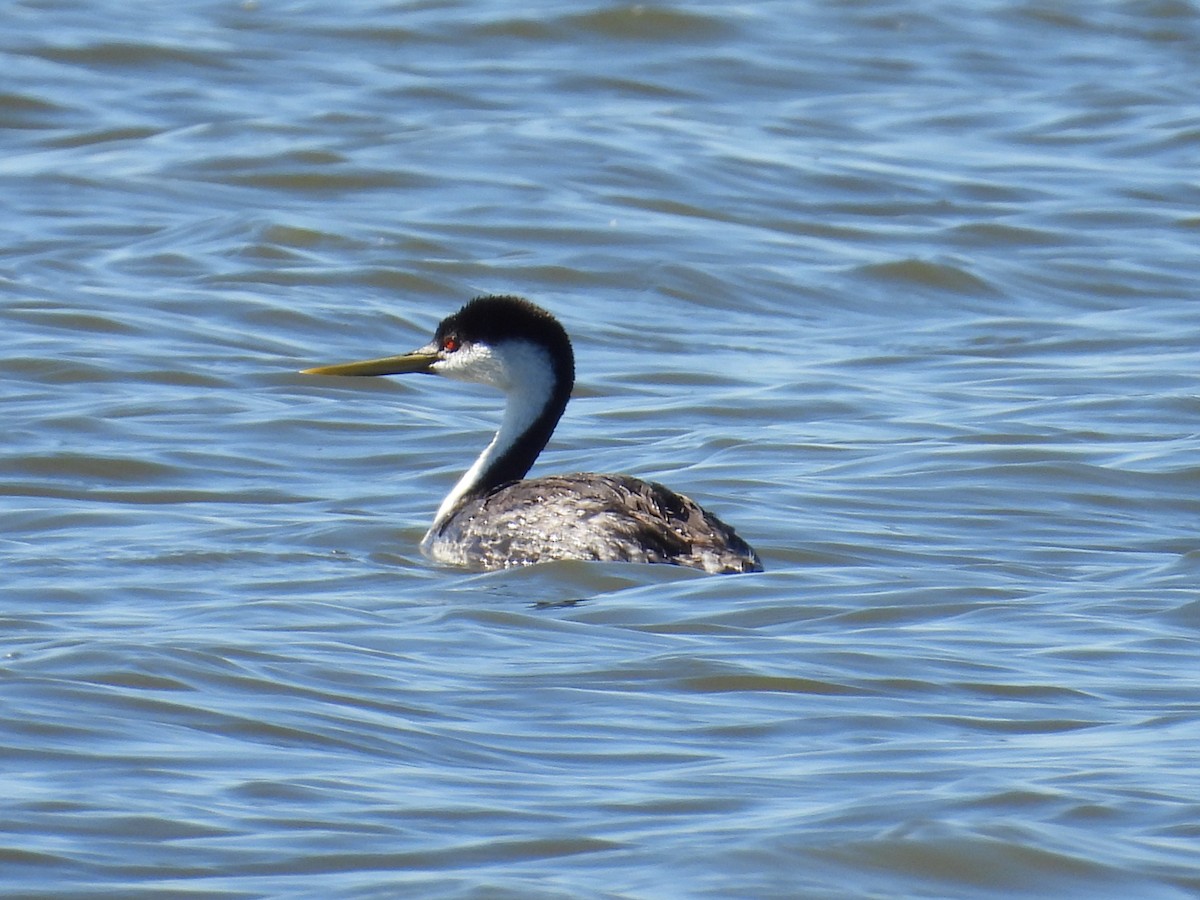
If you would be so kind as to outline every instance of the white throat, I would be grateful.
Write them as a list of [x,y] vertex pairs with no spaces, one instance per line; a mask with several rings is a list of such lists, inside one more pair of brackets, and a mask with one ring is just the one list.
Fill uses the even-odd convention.
[[511,340],[494,347],[482,344],[470,345],[432,367],[436,373],[457,380],[488,384],[506,392],[506,407],[500,426],[492,440],[441,503],[430,531],[431,535],[446,521],[462,499],[478,485],[483,475],[495,461],[503,456],[540,416],[551,399],[555,386],[555,375],[549,356],[541,346],[525,340]]

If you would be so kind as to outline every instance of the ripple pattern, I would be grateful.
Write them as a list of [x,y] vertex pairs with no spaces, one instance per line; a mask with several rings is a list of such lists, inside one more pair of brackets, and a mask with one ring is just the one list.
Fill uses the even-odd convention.
[[[3,607],[0,872],[11,896],[571,898],[1120,897],[1176,900],[1196,894],[1200,475],[1195,161],[1200,17],[1190,3],[1100,4],[1081,12],[1029,2],[826,4],[412,4],[274,5],[250,1],[138,8],[20,2],[6,13],[0,131],[3,220],[0,494]],[[426,379],[328,385],[293,374],[307,364],[407,350],[469,295],[524,293],[557,312],[575,338],[581,383],[539,471],[625,471],[671,484],[735,524],[763,555],[766,573],[718,579],[656,567],[563,563],[482,575],[431,568],[416,551],[428,518],[496,420],[497,398]]]

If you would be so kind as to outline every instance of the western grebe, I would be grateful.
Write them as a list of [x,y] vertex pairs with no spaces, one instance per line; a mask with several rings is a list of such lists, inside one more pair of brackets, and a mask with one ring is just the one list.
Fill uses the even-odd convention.
[[510,296],[478,296],[440,323],[431,342],[409,354],[306,369],[303,374],[353,376],[430,373],[458,380],[491,385],[507,393],[507,403],[501,424],[493,439],[445,498],[420,546],[425,555],[439,563],[489,569],[560,559],[608,560],[682,565],[719,573],[762,571],[756,552],[727,525],[690,499],[659,484],[623,475],[581,473],[523,479],[547,443],[568,402],[574,383],[574,355],[566,331],[551,314],[524,299]]

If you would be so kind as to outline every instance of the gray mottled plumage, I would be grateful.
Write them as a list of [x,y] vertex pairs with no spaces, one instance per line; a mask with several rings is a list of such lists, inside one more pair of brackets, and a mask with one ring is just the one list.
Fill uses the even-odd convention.
[[430,531],[422,545],[426,553],[440,562],[486,569],[499,568],[555,559],[575,559],[677,564],[702,569],[711,573],[736,573],[762,570],[756,554],[730,527],[690,499],[659,484],[623,475],[581,473],[538,477],[504,485],[484,495],[467,498],[438,529]]

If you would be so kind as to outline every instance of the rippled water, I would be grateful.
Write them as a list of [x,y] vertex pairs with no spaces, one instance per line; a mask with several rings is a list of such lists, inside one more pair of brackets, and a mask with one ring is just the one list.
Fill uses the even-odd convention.
[[[1199,890],[1200,436],[1199,74],[1200,12],[1187,2],[597,5],[562,3],[246,3],[127,6],[31,1],[6,7],[0,97],[4,448],[0,463],[0,565],[4,574],[0,879],[11,896],[613,897],[1189,897]],[[673,568],[564,563],[482,575],[435,568],[416,549],[437,503],[497,422],[499,397],[435,379],[319,380],[293,374],[305,365],[409,350],[471,294],[522,292],[556,312],[574,335],[581,378],[572,407],[537,471],[619,470],[666,481],[731,521],[763,554],[764,574],[715,578]]]

